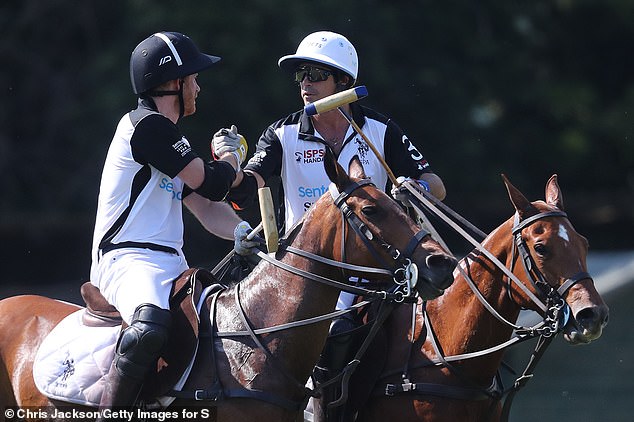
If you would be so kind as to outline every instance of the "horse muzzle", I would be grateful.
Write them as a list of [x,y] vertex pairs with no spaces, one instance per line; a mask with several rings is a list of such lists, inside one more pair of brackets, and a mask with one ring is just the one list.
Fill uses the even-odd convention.
[[416,288],[421,297],[425,300],[437,298],[443,294],[444,292],[454,281],[453,272],[457,264],[457,260],[452,256],[444,254],[431,254],[425,258],[425,264],[419,271],[419,279]]
[[603,328],[607,325],[609,316],[609,311],[607,306],[604,304],[585,307],[577,312],[573,312],[573,316],[564,328],[563,335],[565,340],[574,345],[587,344],[599,338],[602,334]]

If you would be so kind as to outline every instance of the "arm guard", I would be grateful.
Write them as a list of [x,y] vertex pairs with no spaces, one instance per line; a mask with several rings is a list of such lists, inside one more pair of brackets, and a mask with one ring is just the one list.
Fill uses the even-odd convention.
[[203,182],[195,191],[195,192],[204,197],[213,201],[219,201],[224,200],[228,193],[232,184],[236,177],[236,172],[231,164],[224,161],[213,161],[204,165],[205,174]]
[[236,210],[243,210],[252,205],[257,194],[258,184],[256,178],[250,172],[245,172],[241,183],[229,191],[227,198],[231,203],[232,207]]

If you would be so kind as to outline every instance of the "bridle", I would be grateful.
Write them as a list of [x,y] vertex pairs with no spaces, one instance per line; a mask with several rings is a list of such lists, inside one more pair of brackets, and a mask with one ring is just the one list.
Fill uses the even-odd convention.
[[[464,381],[469,387],[449,386],[438,384],[409,382],[409,363],[408,361],[402,375],[404,382],[400,384],[386,384],[385,395],[390,396],[399,393],[410,392],[439,395],[455,399],[474,400],[494,399],[499,401],[506,395],[501,420],[507,420],[514,395],[521,389],[532,376],[535,367],[555,334],[559,333],[567,323],[570,313],[570,309],[563,297],[570,288],[580,281],[592,277],[586,272],[580,272],[567,279],[556,289],[538,268],[522,235],[523,230],[539,220],[551,217],[568,217],[564,211],[545,211],[520,221],[519,213],[515,213],[513,226],[511,230],[513,238],[511,273],[518,259],[522,262],[526,276],[540,297],[545,299],[545,304],[522,283],[517,286],[529,294],[529,298],[544,312],[542,321],[531,327],[521,327],[505,319],[493,306],[488,303],[471,278],[461,266],[457,267],[473,292],[486,309],[498,320],[514,329],[516,336],[503,343],[484,350],[452,356],[444,356],[438,342],[424,304],[423,308],[424,320],[428,330],[428,335],[437,357],[428,365],[444,366]],[[486,388],[480,387],[461,373],[451,362],[484,356],[504,349],[513,344],[536,337],[540,338],[526,368],[510,388],[504,390],[499,372],[494,378],[491,385]],[[515,279],[507,276],[507,292],[512,301],[511,284]],[[469,255],[463,259],[468,269]]]
[[[548,282],[543,274],[538,268],[532,256],[528,251],[528,247],[521,234],[523,230],[535,222],[544,218],[551,217],[561,217],[568,218],[567,214],[562,211],[549,211],[536,214],[521,221],[517,212],[514,217],[514,225],[512,229],[512,233],[514,240],[512,253],[513,259],[511,271],[515,264],[515,258],[519,256],[529,280],[537,292],[541,293],[542,297],[546,297],[546,305],[549,312],[560,303],[569,312],[569,308],[565,303],[563,297],[568,290],[577,283],[584,279],[592,278],[588,272],[579,272],[567,279],[556,289]],[[552,328],[552,334],[558,333],[559,328],[556,324]],[[510,287],[506,290],[513,301]],[[568,321],[562,321],[564,325]],[[517,247],[517,254],[514,252]]]
[[[512,301],[517,304],[512,295],[512,281],[525,292],[530,300],[542,311],[543,321],[531,327],[522,327],[508,321],[488,303],[471,278],[461,266],[457,267],[460,272],[480,301],[490,313],[503,323],[510,326],[519,334],[528,334],[533,337],[537,335],[547,337],[553,336],[562,330],[567,322],[570,310],[563,297],[570,288],[582,280],[592,278],[588,272],[579,272],[568,278],[557,289],[550,283],[539,269],[528,249],[526,242],[522,237],[522,231],[537,221],[548,217],[560,217],[569,218],[564,211],[545,211],[521,220],[517,212],[514,217],[514,223],[511,230],[513,238],[511,253],[512,259],[510,268],[507,272],[507,293]],[[512,272],[518,260],[522,262],[526,277],[539,296],[534,295],[524,283],[519,282],[509,276]],[[476,355],[481,356],[488,353],[489,349]],[[464,258],[468,268],[469,256]],[[460,356],[465,359],[465,354]]]
[[[348,205],[346,201],[354,191],[366,185],[375,186],[369,179],[362,179],[348,185],[343,192],[339,192],[335,184],[330,184],[329,191],[335,205],[341,211],[342,219],[341,254],[341,261],[330,259],[290,246],[289,241],[297,232],[299,227],[305,222],[303,217],[280,241],[280,249],[308,259],[342,269],[345,278],[345,271],[351,271],[392,277],[396,287],[388,290],[373,290],[354,285],[348,282],[341,282],[323,277],[288,265],[262,252],[257,253],[259,257],[276,266],[297,275],[335,287],[341,290],[361,296],[386,300],[393,300],[397,302],[412,301],[416,299],[415,287],[418,279],[418,267],[410,258],[415,250],[429,232],[423,229],[414,234],[403,251],[388,242],[372,231]],[[361,239],[368,250],[381,267],[375,268],[346,263],[346,227],[350,227]],[[379,251],[383,251],[391,258],[391,262],[385,259]]]
[[[211,337],[250,337],[257,347],[262,350],[273,367],[304,393],[304,401],[297,402],[265,392],[252,390],[247,388],[226,390],[222,387],[218,379],[210,389],[191,392],[172,392],[172,395],[197,400],[218,400],[222,398],[238,397],[256,399],[291,410],[299,410],[305,405],[309,397],[316,397],[322,389],[336,382],[342,382],[342,394],[337,403],[344,403],[347,399],[347,382],[384,322],[398,302],[417,302],[417,293],[415,289],[418,277],[418,268],[410,259],[414,251],[429,232],[421,229],[410,239],[403,252],[374,233],[348,205],[347,201],[353,192],[362,187],[375,185],[368,179],[362,179],[349,184],[343,192],[339,192],[334,182],[329,188],[333,201],[342,214],[342,262],[317,255],[291,246],[290,241],[298,232],[308,213],[281,239],[278,251],[285,251],[324,264],[341,269],[345,280],[347,270],[372,275],[393,277],[394,285],[387,290],[374,290],[331,279],[290,265],[277,259],[273,255],[258,251],[257,256],[275,266],[298,276],[331,286],[350,293],[369,298],[358,303],[347,309],[336,311],[323,315],[266,328],[254,329],[247,318],[240,297],[240,284],[235,284],[234,297],[237,311],[246,330],[229,332],[216,332]],[[381,306],[369,332],[354,358],[339,375],[312,390],[296,379],[272,354],[262,343],[259,336],[270,333],[322,322],[361,308],[376,300],[380,300],[389,306]],[[346,224],[357,234],[375,259],[382,267],[378,268],[355,265],[345,262]],[[210,326],[214,326],[215,305],[219,292],[212,296],[210,313],[212,320]],[[383,258],[387,254],[391,260]],[[208,297],[204,291],[202,297]],[[383,257],[379,251],[384,251]]]
[[413,265],[409,260],[413,252],[425,236],[431,233],[424,229],[420,229],[409,241],[403,253],[398,249],[373,233],[361,220],[347,204],[346,201],[353,191],[365,185],[375,186],[368,178],[349,185],[344,192],[339,193],[334,182],[330,185],[329,190],[335,205],[340,209],[343,216],[342,221],[342,236],[341,249],[342,261],[345,261],[345,221],[350,226],[361,239],[372,254],[374,258],[386,268],[391,266],[376,252],[376,249],[371,242],[376,239],[378,243],[393,260],[402,267]]
[[[377,262],[384,268],[392,268],[395,284],[405,286],[405,298],[411,298],[414,294],[413,289],[417,281],[418,268],[411,260],[413,253],[424,237],[431,233],[422,227],[408,242],[403,252],[371,231],[345,202],[352,192],[365,185],[375,186],[369,179],[363,179],[350,185],[343,192],[339,193],[336,186],[333,182],[328,188],[335,205],[342,211],[341,262],[346,262],[346,239],[345,232],[346,222],[360,238]],[[373,241],[379,245],[391,258],[396,265],[390,265],[378,252],[374,245]],[[412,284],[405,284],[397,279],[398,274],[403,274],[403,282],[411,281]]]

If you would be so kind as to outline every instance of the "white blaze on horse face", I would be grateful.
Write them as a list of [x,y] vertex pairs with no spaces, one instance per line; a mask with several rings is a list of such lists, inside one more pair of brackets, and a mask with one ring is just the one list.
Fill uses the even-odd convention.
[[567,242],[569,242],[570,241],[569,236],[567,230],[564,226],[565,225],[560,224],[559,227],[558,233],[559,237],[563,239]]

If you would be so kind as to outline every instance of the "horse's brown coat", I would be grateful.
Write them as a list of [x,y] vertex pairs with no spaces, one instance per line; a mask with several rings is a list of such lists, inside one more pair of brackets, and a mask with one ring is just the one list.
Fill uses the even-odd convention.
[[[185,389],[209,388],[217,376],[225,389],[256,389],[292,401],[301,401],[304,396],[303,386],[310,374],[326,339],[329,322],[325,321],[317,324],[261,335],[260,340],[274,357],[274,365],[249,337],[231,338],[202,338],[194,369]],[[0,400],[2,405],[38,406],[53,405],[37,391],[32,379],[31,370],[33,359],[41,341],[61,319],[80,307],[37,296],[19,296],[0,301]],[[254,328],[263,328],[332,312],[339,294],[338,289],[300,277],[263,262],[240,285],[240,298],[245,316]],[[419,229],[391,198],[373,186],[363,186],[352,193],[347,203],[369,229],[402,251]],[[293,246],[335,260],[341,259],[341,213],[329,196],[324,196],[307,215],[303,226],[292,240]],[[229,421],[295,421],[302,409],[290,410],[258,400],[248,399],[232,399],[223,402],[221,406],[213,409],[210,420]],[[455,260],[427,235],[410,258],[418,265],[422,278],[418,283],[435,282],[445,288],[444,283],[450,282]],[[215,316],[216,330],[220,332],[244,330],[235,302],[234,287],[226,290],[218,297]],[[344,282],[350,274],[343,275],[340,269],[285,252],[278,252],[278,259],[296,267],[326,277]],[[364,175],[359,161],[353,162],[350,167],[351,179],[328,153],[325,159],[326,171],[341,191]],[[345,235],[346,262],[366,266],[378,266],[356,234],[349,230]],[[178,401],[174,404],[214,407],[208,403]],[[432,253],[436,258],[433,266],[427,266],[427,259]],[[280,365],[295,381],[281,374]],[[216,373],[211,357],[212,350],[216,358]],[[212,308],[208,298],[205,309]],[[384,252],[386,260],[391,258]]]
[[[508,340],[512,332],[510,327],[503,325],[486,310],[467,285],[462,275],[456,273],[455,282],[442,297],[426,303],[429,317],[445,357],[486,349]],[[441,422],[498,421],[501,403],[494,399],[478,401],[453,399],[429,395],[406,394],[389,397],[384,395],[373,397],[361,410],[358,421]],[[445,386],[467,386],[464,381],[444,367],[425,366],[435,355],[424,328],[419,304],[413,351],[409,356],[408,340],[410,336],[411,308],[404,307],[396,311],[386,325],[389,346],[385,372],[394,374],[380,380],[376,391],[384,389],[386,383],[401,383],[401,370],[409,360],[410,382],[441,384]],[[537,221],[523,230],[522,234],[539,269],[553,286],[560,286],[569,276],[586,270],[587,240],[577,233],[565,217],[548,217]],[[563,297],[572,310],[571,320],[564,331],[564,337],[572,342],[589,342],[599,337],[608,319],[608,308],[594,286],[592,279],[585,279],[572,287]],[[514,286],[510,299],[502,272],[478,252],[468,254],[469,264],[461,263],[489,302],[509,321],[516,321],[521,306],[535,309],[524,293]],[[546,184],[546,201],[530,202],[505,178],[510,199],[522,219],[546,211],[563,210],[563,197],[555,175]],[[455,363],[461,372],[482,388],[488,387],[501,363],[503,351]],[[511,233],[513,222],[512,217],[492,232],[482,245],[511,269],[513,239]],[[514,274],[529,287],[529,282],[521,264],[514,266]],[[538,244],[544,246],[547,252],[543,257],[535,252]],[[568,240],[560,235],[560,226],[565,228]]]

